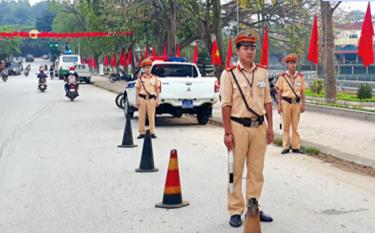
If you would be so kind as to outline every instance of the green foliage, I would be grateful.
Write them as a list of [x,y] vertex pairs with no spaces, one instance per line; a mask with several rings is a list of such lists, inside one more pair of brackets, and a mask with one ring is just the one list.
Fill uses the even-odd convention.
[[[21,52],[19,47],[20,45],[20,40],[18,39],[10,39],[4,38],[0,40],[0,59],[4,59],[12,55],[19,55]],[[14,31],[14,27],[8,26],[0,26],[0,31],[5,31],[7,32]]]
[[313,80],[311,84],[310,85],[310,89],[316,94],[321,94],[323,90],[323,80]]
[[45,10],[40,17],[37,18],[36,23],[36,29],[39,31],[52,31],[52,24],[54,19],[56,15],[48,10]]
[[357,95],[358,99],[362,100],[367,99],[371,99],[372,97],[372,88],[370,84],[366,83],[362,83],[359,88],[357,92]]
[[311,155],[319,155],[320,153],[320,149],[315,147],[305,147],[307,148],[302,148],[302,149],[306,154]]
[[283,142],[282,143],[282,138],[276,137],[274,137],[273,144],[277,145],[277,146],[281,147]]

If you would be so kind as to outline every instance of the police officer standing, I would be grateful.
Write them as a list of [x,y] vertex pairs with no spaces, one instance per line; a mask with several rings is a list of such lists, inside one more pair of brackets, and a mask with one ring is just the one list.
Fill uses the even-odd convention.
[[145,128],[146,112],[148,117],[151,136],[152,138],[156,138],[155,131],[155,112],[156,108],[160,103],[159,94],[160,82],[157,76],[151,74],[151,69],[152,61],[149,59],[143,59],[142,65],[144,72],[136,81],[136,102],[138,107],[139,115],[139,134],[138,139],[145,138]]
[[300,136],[298,132],[298,126],[301,112],[302,114],[305,110],[305,97],[304,92],[305,86],[304,79],[303,75],[296,70],[296,64],[298,60],[298,55],[293,53],[287,55],[284,59],[287,65],[287,71],[279,76],[278,80],[276,84],[278,91],[278,96],[280,101],[278,103],[278,111],[283,117],[283,148],[280,154],[285,154],[290,152],[290,126],[292,129],[292,152],[297,153],[303,153],[300,148]]
[[[221,87],[220,92],[222,100],[222,114],[224,126],[224,142],[228,150],[233,151],[234,167],[234,188],[233,192],[228,191],[228,209],[230,216],[230,225],[234,227],[239,227],[242,223],[241,215],[245,212],[245,202],[242,190],[242,176],[245,163],[247,168],[246,185],[246,202],[251,199],[255,199],[256,203],[260,197],[264,180],[263,175],[264,161],[266,146],[273,141],[272,110],[272,105],[267,70],[263,67],[254,63],[256,51],[256,41],[259,34],[254,30],[247,30],[239,33],[235,38],[236,50],[239,59],[236,65],[224,70],[221,76]],[[260,215],[261,221],[266,221],[271,222],[272,218],[266,215],[261,210]]]

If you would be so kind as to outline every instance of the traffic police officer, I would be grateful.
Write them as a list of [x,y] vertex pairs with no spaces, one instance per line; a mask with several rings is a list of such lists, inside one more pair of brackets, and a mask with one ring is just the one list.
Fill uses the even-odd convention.
[[297,153],[303,153],[300,148],[300,136],[298,132],[298,126],[300,117],[300,113],[305,111],[305,97],[304,92],[305,86],[303,74],[296,71],[296,64],[298,60],[298,55],[293,53],[287,55],[284,59],[287,65],[287,71],[279,76],[276,84],[278,91],[278,96],[280,101],[278,103],[278,111],[283,117],[283,148],[281,154],[289,153],[290,149],[290,126],[292,129],[292,152]]
[[[236,65],[228,68],[222,72],[220,81],[221,85],[220,93],[222,100],[222,114],[225,133],[224,136],[224,142],[228,150],[233,150],[234,164],[234,189],[232,193],[228,191],[228,210],[231,217],[229,222],[232,227],[239,227],[242,223],[241,216],[245,210],[245,203],[242,191],[242,176],[245,163],[247,168],[246,185],[246,200],[254,198],[259,199],[263,185],[263,171],[266,146],[273,141],[272,112],[272,106],[267,70],[263,67],[254,63],[256,51],[256,41],[259,34],[254,30],[247,30],[239,33],[235,38],[236,50],[239,59]],[[271,217],[267,216],[261,211],[260,216],[262,221],[272,221]]]
[[139,115],[139,134],[138,139],[145,137],[145,128],[146,112],[148,117],[151,136],[152,138],[156,138],[155,131],[155,112],[156,108],[160,103],[159,94],[160,82],[157,76],[151,74],[151,69],[152,61],[149,59],[143,59],[142,65],[144,73],[137,79],[136,84],[136,102],[138,107]]

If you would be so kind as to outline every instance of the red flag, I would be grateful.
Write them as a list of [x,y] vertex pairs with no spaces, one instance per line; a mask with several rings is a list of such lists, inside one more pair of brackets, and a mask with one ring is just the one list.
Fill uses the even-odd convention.
[[132,65],[133,63],[133,57],[132,48],[129,48],[128,57],[128,64]]
[[112,67],[116,67],[117,65],[117,61],[116,54],[115,51],[111,59],[111,65]]
[[310,44],[308,54],[308,60],[315,64],[318,64],[319,56],[319,49],[318,44],[319,40],[318,29],[318,24],[317,17],[315,14],[311,33]]
[[120,61],[120,65],[125,67],[125,66],[129,65],[127,64],[128,62],[127,57],[125,49],[124,49],[121,54]]
[[368,5],[363,24],[362,25],[361,38],[360,36],[358,47],[358,56],[360,56],[365,67],[369,65],[374,63],[374,58],[373,39],[374,33],[373,26],[371,18],[370,2],[369,1]]
[[266,67],[268,67],[268,60],[269,52],[268,35],[268,28],[267,25],[264,29],[263,39],[263,43],[261,56],[261,60],[260,64]]
[[168,56],[166,44],[163,49],[163,56]]
[[196,40],[196,43],[194,51],[193,59],[193,63],[197,64],[198,60],[198,55],[199,57],[198,52],[198,40]]
[[87,60],[87,63],[90,68],[92,67],[91,61],[91,57],[90,56]]
[[91,64],[92,62],[92,66],[95,70],[97,68],[97,64],[95,59],[96,58],[92,57],[92,61]]
[[229,67],[231,65],[232,49],[232,41],[231,36],[228,43],[228,50],[227,54],[226,67]]
[[109,59],[107,53],[104,57],[103,65],[105,66],[109,66]]
[[215,38],[212,45],[211,54],[211,63],[216,65],[220,65],[222,64],[220,54],[216,40]]
[[180,45],[181,44],[177,44],[176,55],[176,57],[180,57],[181,56]]
[[157,55],[155,47],[152,47],[152,56],[157,56]]

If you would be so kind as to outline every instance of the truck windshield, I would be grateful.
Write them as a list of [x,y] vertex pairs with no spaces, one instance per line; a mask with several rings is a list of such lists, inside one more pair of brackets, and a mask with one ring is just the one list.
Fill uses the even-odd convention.
[[62,56],[62,61],[66,63],[74,63],[78,62],[78,57],[72,56],[64,56],[63,58]]
[[188,64],[155,64],[152,69],[151,73],[162,78],[163,77],[198,77],[198,73],[195,67],[195,66]]

